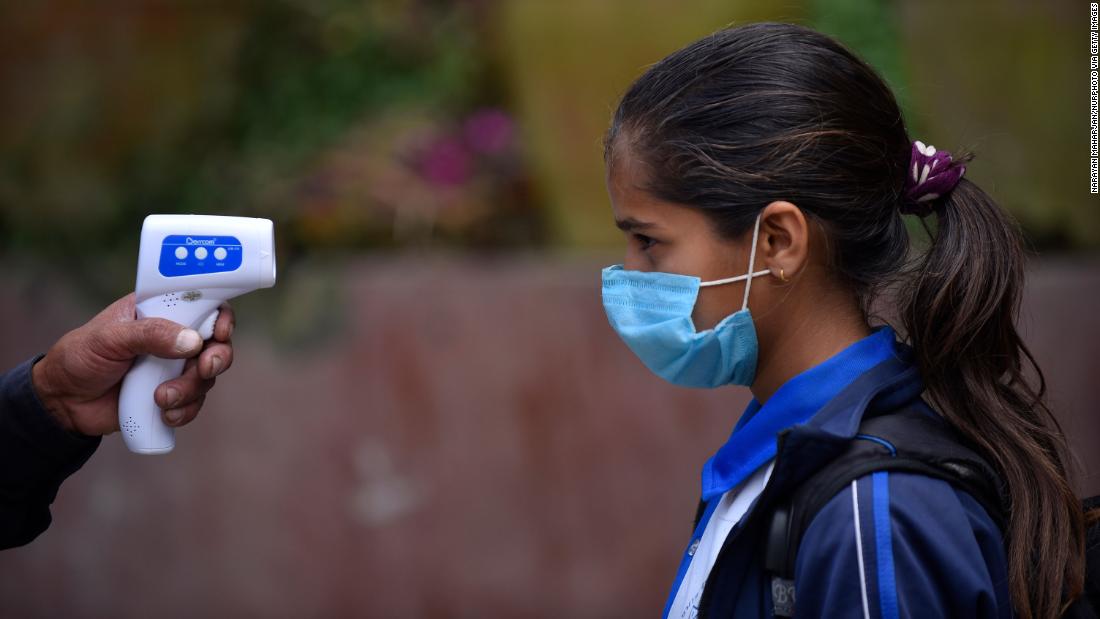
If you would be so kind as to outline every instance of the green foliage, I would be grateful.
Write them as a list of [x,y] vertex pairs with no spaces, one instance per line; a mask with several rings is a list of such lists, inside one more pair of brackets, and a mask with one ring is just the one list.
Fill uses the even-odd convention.
[[[293,251],[330,245],[357,247],[400,244],[408,241],[393,233],[395,210],[380,209],[366,195],[346,189],[363,184],[356,177],[394,176],[396,167],[413,194],[450,206],[531,198],[510,188],[522,181],[522,169],[483,164],[465,185],[438,189],[417,173],[415,158],[441,136],[461,129],[461,120],[499,94],[479,46],[479,6],[416,0],[384,0],[372,2],[268,0],[225,4],[216,9],[180,2],[158,7],[123,4],[71,20],[63,3],[9,4],[0,10],[0,33],[22,47],[20,62],[0,61],[6,84],[19,84],[0,97],[0,242],[9,252],[32,253],[87,270],[85,284],[115,290],[119,275],[131,270],[141,218],[151,212],[190,212],[265,216],[276,220],[283,249]],[[468,237],[493,246],[510,240],[467,229],[478,217],[432,214],[432,235],[460,243]],[[523,211],[515,235],[527,241],[539,237],[533,212]],[[309,213],[306,206],[318,192],[343,201]],[[341,235],[315,236],[318,225]],[[331,172],[338,153],[341,175]]]
[[[767,19],[803,22],[841,39],[874,65],[893,87],[913,135],[944,149],[974,148],[978,155],[967,174],[1022,219],[1029,236],[1042,248],[1095,247],[1100,241],[1100,215],[1087,191],[1086,107],[1071,29],[1047,4],[1012,8],[990,0],[962,5],[939,0],[907,5],[889,0],[806,0],[795,3],[700,1],[681,6],[657,0],[446,2],[431,0],[236,0],[212,6],[185,2],[109,3],[79,10],[60,0],[0,4],[0,37],[15,54],[0,55],[0,249],[66,263],[91,289],[117,291],[119,281],[130,281],[141,217],[154,211],[254,215],[277,219],[282,258],[327,248],[362,249],[428,244],[467,247],[531,246],[552,239],[565,246],[617,247],[604,192],[600,140],[617,97],[645,67],[683,44],[726,25]],[[471,121],[495,115],[502,106],[516,111],[515,144],[490,153],[477,151],[466,138]]]

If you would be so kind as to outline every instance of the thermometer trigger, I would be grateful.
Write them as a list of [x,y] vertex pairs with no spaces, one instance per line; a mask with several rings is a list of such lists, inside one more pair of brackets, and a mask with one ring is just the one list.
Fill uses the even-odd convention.
[[215,310],[205,318],[197,329],[196,329],[202,339],[207,340],[213,336],[215,323],[219,315],[219,310]]

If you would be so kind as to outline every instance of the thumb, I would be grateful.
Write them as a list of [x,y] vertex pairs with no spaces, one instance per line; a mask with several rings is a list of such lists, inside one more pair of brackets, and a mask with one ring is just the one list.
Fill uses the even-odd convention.
[[147,318],[111,324],[103,328],[95,339],[101,344],[105,355],[119,359],[129,359],[142,355],[151,355],[163,358],[187,358],[195,355],[201,350],[203,343],[202,339],[196,331],[174,322],[159,318]]

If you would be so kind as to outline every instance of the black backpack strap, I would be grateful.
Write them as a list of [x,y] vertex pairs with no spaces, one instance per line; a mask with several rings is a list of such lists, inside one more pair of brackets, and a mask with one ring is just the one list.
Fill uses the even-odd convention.
[[993,469],[920,400],[918,405],[863,420],[857,435],[844,453],[800,484],[791,494],[789,499],[773,508],[765,550],[765,566],[772,576],[773,605],[776,616],[790,616],[793,612],[795,593],[793,583],[796,554],[803,535],[813,518],[824,505],[852,482],[872,472],[886,471],[915,473],[944,480],[972,495],[1003,530],[1007,504],[1001,483]]

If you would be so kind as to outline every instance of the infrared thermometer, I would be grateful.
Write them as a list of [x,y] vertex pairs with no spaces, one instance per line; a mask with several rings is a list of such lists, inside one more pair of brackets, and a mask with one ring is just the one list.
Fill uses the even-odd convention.
[[[136,315],[138,319],[150,317],[164,318],[196,330],[204,340],[211,338],[221,302],[258,289],[271,287],[275,284],[276,269],[272,220],[257,218],[198,215],[150,215],[143,221],[135,290]],[[119,422],[125,443],[132,452],[143,454],[165,454],[174,448],[174,430],[163,422],[160,409],[154,401],[154,393],[159,384],[181,375],[185,360],[140,356],[123,379],[119,399]]]

